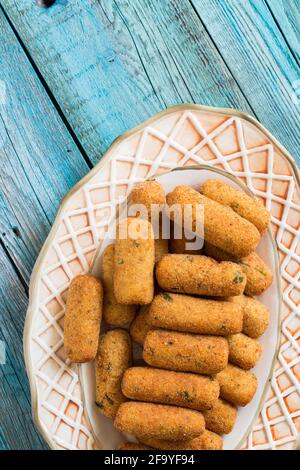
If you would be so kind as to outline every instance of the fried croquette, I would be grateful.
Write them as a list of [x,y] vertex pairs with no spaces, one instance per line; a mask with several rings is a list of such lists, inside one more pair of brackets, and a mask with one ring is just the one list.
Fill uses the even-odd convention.
[[[170,215],[172,220],[176,220],[181,216],[183,222],[188,223],[192,231],[201,237],[203,228],[202,224],[197,222],[198,207],[204,207],[204,240],[239,258],[247,256],[254,251],[260,239],[260,234],[256,227],[249,221],[241,217],[229,207],[218,203],[208,198],[192,188],[188,186],[177,186],[172,192],[167,195],[167,202],[170,207]],[[188,207],[192,207],[192,211],[186,211],[186,216],[185,211]]]
[[130,367],[132,363],[132,352],[130,336],[126,330],[119,329],[115,329],[108,332],[100,338],[99,347],[96,359],[95,371],[96,375],[96,404],[103,415],[113,418],[116,414],[120,404],[127,400],[122,393],[121,388],[121,383],[123,375],[126,369]]
[[123,304],[147,304],[152,301],[154,293],[154,276],[153,276],[155,256],[155,251],[152,225],[147,221],[142,219],[132,218],[127,218],[120,223],[115,248],[114,275],[114,292],[117,302]]
[[137,315],[131,324],[130,329],[130,334],[133,340],[134,341],[138,344],[142,346],[144,342],[146,336],[149,330],[153,329],[153,328],[149,320],[149,308],[151,308],[147,305],[148,306],[142,306],[139,311]]
[[229,434],[233,429],[236,421],[237,415],[237,408],[233,405],[219,398],[215,403],[212,408],[203,412],[204,420],[205,418],[206,429],[215,433],[220,434]]
[[268,310],[265,305],[256,299],[244,295],[242,296],[231,297],[229,300],[234,303],[240,303],[243,307],[243,333],[248,336],[255,339],[263,335],[267,328],[268,328],[270,315]]
[[104,290],[103,317],[107,324],[118,326],[122,326],[132,321],[135,315],[136,309],[136,305],[129,305],[119,304],[116,299],[114,292],[114,285],[113,281],[115,249],[114,245],[108,245],[103,253],[102,268],[102,279]]
[[208,375],[215,374],[227,367],[229,350],[227,340],[221,337],[196,335],[160,330],[153,330],[148,332],[144,342],[143,357],[146,363],[154,367],[178,371],[193,372]]
[[147,446],[139,443],[129,442],[123,442],[118,448],[118,450],[124,451],[147,450],[153,450],[153,448]]
[[154,297],[154,299],[150,306],[148,318],[151,325],[155,328],[161,328],[178,331],[202,334],[226,336],[241,332],[243,327],[243,306],[225,301],[213,300],[192,297],[190,296],[163,292]]
[[223,441],[221,437],[213,432],[207,430],[203,430],[205,431],[199,436],[193,439],[184,441],[182,440],[174,442],[158,439],[148,439],[144,440],[144,444],[150,445],[157,449],[164,450],[223,450]]
[[255,339],[249,337],[242,333],[232,335],[228,336],[229,350],[229,361],[243,369],[248,370],[254,367],[257,363],[262,353],[262,347],[260,343]]
[[132,401],[121,404],[117,413],[114,423],[115,427],[121,432],[132,434],[140,440],[149,439],[162,439],[174,441],[191,439],[200,435],[205,430],[205,425],[203,415],[198,411],[172,406]]
[[259,200],[246,194],[245,192],[238,191],[222,181],[218,180],[207,180],[201,187],[200,192],[207,197],[221,204],[229,207],[242,217],[250,222],[257,228],[260,233],[263,233],[267,228],[270,222],[270,213]]
[[247,256],[239,260],[208,243],[205,243],[205,254],[218,261],[231,261],[239,264],[242,271],[246,276],[247,280],[244,293],[250,296],[259,296],[272,284],[273,278],[272,272],[270,270],[261,258],[254,252]]
[[89,275],[77,275],[71,282],[68,293],[65,316],[64,329],[64,347],[70,361],[74,363],[84,363],[94,360],[97,353],[101,320],[102,316],[103,290],[100,280],[93,276]]
[[226,368],[217,374],[216,377],[219,382],[220,386],[220,396],[225,400],[237,406],[241,406],[243,407],[250,403],[254,396],[256,392],[257,388],[257,380],[256,376],[252,373],[244,370],[234,365],[229,364]]
[[158,262],[162,256],[168,253],[168,240],[163,238],[162,233],[162,226],[161,211],[154,212],[154,206],[161,206],[163,208],[166,203],[166,196],[163,187],[156,181],[144,181],[146,182],[137,183],[132,190],[129,197],[129,204],[141,205],[145,206],[148,215],[148,219],[152,224],[155,229],[155,262]]
[[132,367],[125,372],[122,382],[122,392],[128,398],[134,400],[179,406],[194,409],[199,411],[211,408],[217,400],[219,396],[219,385],[217,380],[210,377],[187,373],[183,373],[147,367]]
[[156,275],[157,281],[160,287],[167,291],[190,294],[221,297],[240,295],[243,293],[246,283],[246,277],[243,273],[239,265],[229,262],[223,262],[219,263],[211,258],[199,255],[188,255],[168,254],[161,259],[156,268]]

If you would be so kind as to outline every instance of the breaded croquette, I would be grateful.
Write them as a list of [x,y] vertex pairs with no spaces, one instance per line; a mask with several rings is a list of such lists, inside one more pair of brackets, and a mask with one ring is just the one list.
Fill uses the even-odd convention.
[[134,341],[138,344],[142,346],[144,342],[146,336],[149,330],[153,329],[153,328],[149,320],[149,310],[150,306],[146,305],[148,306],[142,306],[139,311],[137,315],[131,324],[130,329],[130,334],[133,340]]
[[[200,255],[203,251],[203,240],[201,243],[198,239],[196,247],[195,241],[196,243],[196,236],[190,239],[186,238],[182,229],[181,231],[180,238],[175,238],[174,227],[174,223],[171,221],[170,231],[169,248],[170,253],[179,254],[191,254],[195,255],[196,254]],[[194,243],[193,249],[189,249],[189,244]],[[197,248],[199,243],[199,249]],[[201,249],[200,247],[201,244]]]
[[207,197],[221,204],[229,207],[242,217],[252,223],[257,228],[260,233],[263,233],[267,228],[270,222],[270,213],[259,200],[233,188],[222,181],[218,180],[207,180],[201,187],[200,192]]
[[134,218],[128,218],[119,223],[118,232],[115,248],[114,277],[114,291],[117,302],[123,304],[147,304],[152,301],[154,293],[154,279],[153,274],[155,257],[153,232],[151,224],[146,220]]
[[119,444],[118,450],[124,451],[141,450],[152,450],[153,448],[147,446],[139,443],[129,442],[125,442],[120,445]]
[[229,350],[229,361],[233,364],[237,365],[243,369],[248,370],[254,367],[258,361],[262,353],[262,347],[260,343],[255,339],[249,337],[242,333],[232,335],[228,336]]
[[215,374],[227,367],[229,350],[227,339],[220,337],[195,335],[170,331],[158,330],[149,331],[144,342],[143,357],[146,363],[152,366],[169,370],[193,372],[208,375]]
[[211,409],[203,412],[204,417],[206,426],[206,429],[218,434],[229,434],[233,429],[236,421],[237,415],[237,408],[233,405],[219,398],[215,403]]
[[157,281],[160,287],[167,291],[190,294],[221,297],[240,295],[243,293],[246,283],[246,277],[243,273],[239,265],[229,262],[223,262],[219,263],[211,258],[199,255],[186,255],[168,254],[161,259],[156,268],[156,275]]
[[256,299],[244,295],[242,296],[231,297],[229,300],[234,303],[240,303],[243,307],[243,333],[248,336],[252,338],[256,339],[262,335],[266,330],[268,328],[270,315],[268,310],[265,305]]
[[202,334],[226,336],[241,332],[243,327],[243,306],[225,301],[219,301],[192,297],[190,296],[163,292],[154,297],[150,307],[148,316],[149,322],[154,328],[164,328],[170,330]]
[[244,294],[252,296],[260,295],[272,284],[273,278],[272,273],[262,259],[254,252],[247,256],[239,260],[235,259],[232,255],[230,255],[208,243],[205,243],[205,254],[218,261],[231,261],[239,264],[242,271],[246,276],[247,280]]
[[122,326],[132,321],[135,315],[136,307],[135,305],[129,305],[119,304],[116,299],[114,292],[114,285],[113,281],[115,249],[114,245],[108,245],[103,253],[102,268],[102,279],[104,290],[103,317],[108,324],[116,326]]
[[[146,207],[148,214],[148,220],[155,226],[157,231],[155,239],[155,262],[159,261],[163,255],[168,253],[168,240],[162,238],[161,213],[153,213],[154,219],[151,216],[151,210],[155,204],[156,205],[164,206],[166,203],[166,196],[163,187],[156,181],[145,181],[134,185],[129,197],[129,204],[143,205]],[[160,238],[157,238],[158,234]]]
[[200,436],[190,440],[182,441],[184,440],[173,442],[164,440],[156,439],[147,439],[143,442],[152,446],[157,449],[164,450],[223,450],[223,440],[219,435],[209,431],[205,430]]
[[79,275],[72,280],[69,288],[65,314],[64,331],[64,347],[70,361],[74,363],[82,363],[94,360],[97,353],[101,320],[102,316],[103,290],[100,280],[93,276],[89,275]]
[[133,400],[166,404],[179,406],[194,409],[199,411],[211,408],[217,400],[219,396],[219,385],[217,380],[210,377],[187,373],[183,373],[147,367],[132,367],[125,372],[122,382],[122,391],[125,396]]
[[130,367],[132,362],[132,352],[130,336],[126,330],[116,329],[107,332],[100,340],[95,369],[96,377],[96,403],[102,414],[108,417],[114,417],[121,403],[127,401],[121,390],[121,383],[123,375],[126,369]]
[[[167,202],[169,206],[174,208],[170,215],[173,220],[177,220],[178,214],[182,216],[183,222],[185,217],[184,209],[191,205],[193,210],[191,216],[187,215],[188,223],[191,227],[191,230],[196,233],[203,230],[202,224],[196,224],[197,209],[200,205],[204,207],[204,240],[239,258],[247,256],[254,251],[260,239],[260,234],[256,227],[249,221],[241,217],[229,207],[223,205],[208,198],[192,188],[188,186],[177,186],[172,192],[167,195]],[[203,233],[197,233],[200,237]]]
[[220,396],[224,399],[238,406],[245,406],[250,403],[254,396],[256,392],[257,388],[257,380],[256,376],[252,373],[244,370],[238,367],[229,364],[225,369],[218,373],[216,377],[219,382],[220,386]]
[[146,439],[165,439],[171,441],[177,441],[180,439],[188,440],[198,436],[205,430],[205,425],[203,415],[198,411],[172,406],[132,401],[121,404],[117,413],[114,423],[115,427],[121,432],[125,432],[133,435],[142,441]]

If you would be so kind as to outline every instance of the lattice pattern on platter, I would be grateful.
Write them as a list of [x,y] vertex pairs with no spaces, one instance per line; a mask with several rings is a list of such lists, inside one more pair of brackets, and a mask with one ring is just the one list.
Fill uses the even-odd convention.
[[300,289],[300,241],[299,232],[300,210],[300,193],[288,162],[263,134],[253,125],[235,116],[227,116],[201,111],[187,110],[170,113],[122,142],[98,172],[68,200],[58,232],[44,260],[39,288],[39,309],[35,313],[31,342],[31,357],[39,394],[39,416],[43,426],[57,446],[68,449],[84,448],[89,449],[94,447],[91,431],[85,419],[78,378],[77,368],[69,364],[63,349],[63,322],[66,293],[71,279],[79,273],[88,271],[113,214],[113,207],[129,193],[134,183],[175,167],[204,163],[218,167],[234,174],[244,181],[257,197],[262,199],[272,214],[273,231],[279,248],[283,286],[284,313],[282,327],[281,349],[269,393],[261,414],[247,440],[244,447],[258,449],[290,448],[294,444],[300,429],[300,318],[299,311]]

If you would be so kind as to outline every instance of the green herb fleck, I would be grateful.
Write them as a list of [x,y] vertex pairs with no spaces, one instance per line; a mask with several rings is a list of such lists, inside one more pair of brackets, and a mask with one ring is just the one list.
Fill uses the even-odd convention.
[[140,242],[137,240],[133,240],[133,244],[135,247],[139,247],[140,246]]
[[171,302],[169,303],[173,302],[173,300],[171,296],[169,296],[171,295],[165,292],[162,292],[161,295],[164,299],[165,300],[168,302]]
[[268,275],[263,271],[258,268],[255,268],[256,272],[257,271],[264,276]]
[[112,369],[112,365],[110,361],[105,368],[105,370],[110,372]]
[[124,264],[124,260],[122,259],[118,259],[117,264],[121,265]]
[[99,408],[102,409],[104,405],[102,403],[98,402],[95,401],[95,405]]
[[243,282],[244,281],[244,277],[243,276],[240,272],[237,272],[236,271],[235,276],[233,280],[234,283],[239,284]]
[[105,397],[108,402],[112,405],[114,405],[114,401],[106,394],[105,393]]
[[185,402],[189,403],[193,402],[193,400],[191,396],[190,396],[188,391],[184,390],[183,392],[179,392]]
[[215,380],[213,376],[208,376],[208,378],[210,381],[214,381]]

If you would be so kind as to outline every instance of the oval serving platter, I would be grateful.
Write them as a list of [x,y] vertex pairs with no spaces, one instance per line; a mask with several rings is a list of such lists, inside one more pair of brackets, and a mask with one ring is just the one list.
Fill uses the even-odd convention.
[[[296,449],[300,426],[300,353],[299,342],[300,322],[298,305],[300,300],[300,244],[299,237],[300,203],[299,174],[291,156],[256,120],[242,113],[231,110],[209,108],[197,105],[180,105],[162,112],[117,139],[97,166],[75,186],[63,201],[52,229],[36,263],[30,285],[30,301],[24,332],[24,353],[31,388],[33,414],[36,425],[52,449],[79,449],[112,448],[112,440],[105,441],[105,432],[92,427],[96,414],[83,402],[92,403],[88,396],[92,389],[92,379],[88,379],[92,366],[81,366],[81,385],[78,365],[70,365],[63,349],[63,326],[65,302],[70,281],[77,274],[90,271],[96,255],[101,252],[107,230],[120,197],[125,200],[134,183],[156,175],[167,188],[180,178],[189,184],[196,184],[186,178],[187,173],[197,174],[198,185],[205,172],[213,173],[207,168],[175,171],[170,179],[167,172],[175,168],[204,164],[234,174],[258,197],[262,199],[272,214],[272,233],[277,243],[280,265],[280,279],[260,298],[271,310],[271,326],[262,339],[265,348],[264,357],[255,370],[261,378],[254,402],[239,412],[238,422],[233,432],[225,440],[225,448],[270,449]],[[270,386],[266,387],[272,367],[272,359],[276,349],[279,314],[278,290],[280,280],[283,288],[282,304],[281,341],[280,349],[270,381]],[[260,254],[276,273],[276,262],[270,233],[260,245]],[[218,177],[230,178],[230,184],[237,185],[233,177],[217,172]],[[104,423],[104,429],[112,424]]]
[[[224,450],[239,449],[249,432],[255,419],[259,413],[265,397],[274,365],[274,360],[277,355],[279,343],[281,302],[281,289],[277,250],[270,229],[262,238],[257,249],[258,253],[270,268],[273,275],[273,282],[269,289],[262,295],[258,299],[264,303],[272,314],[272,318],[268,329],[259,340],[263,347],[263,354],[258,364],[253,370],[258,379],[258,389],[252,402],[244,408],[238,408],[238,417],[233,431],[228,435],[224,437]],[[113,425],[113,421],[103,416],[95,404],[95,372],[93,363],[80,364],[80,381],[83,393],[84,406],[96,441],[99,447],[107,450],[116,449],[127,437],[118,432]],[[155,178],[162,186],[167,194],[179,185],[187,185],[196,189],[209,179],[219,179],[239,190],[249,192],[245,186],[234,176],[227,174],[223,171],[206,165],[200,165],[187,168],[179,167]],[[99,250],[96,255],[91,271],[96,276],[101,277],[102,254],[105,248],[114,241],[110,236],[111,229],[107,231],[107,235],[104,239]],[[140,351],[137,347],[137,360],[140,356]]]

